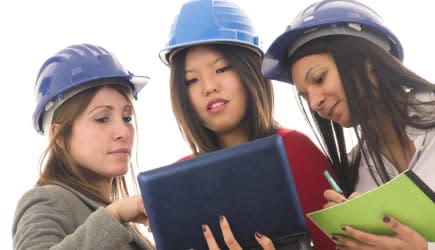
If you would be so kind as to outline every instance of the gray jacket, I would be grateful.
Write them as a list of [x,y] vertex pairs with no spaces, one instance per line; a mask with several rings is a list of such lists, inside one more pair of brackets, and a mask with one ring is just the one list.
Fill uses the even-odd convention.
[[92,200],[80,193],[66,186],[50,185],[44,186],[37,186],[25,193],[18,203],[15,214],[12,231],[13,235],[13,245],[14,249],[82,249],[100,249],[104,250],[117,249],[147,249],[147,244],[134,233],[129,225],[122,225],[104,209],[104,205]]

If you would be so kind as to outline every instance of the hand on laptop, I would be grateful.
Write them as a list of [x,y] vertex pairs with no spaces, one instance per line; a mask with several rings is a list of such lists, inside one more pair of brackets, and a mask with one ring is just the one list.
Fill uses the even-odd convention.
[[[227,246],[230,250],[242,250],[242,248],[237,241],[234,236],[232,232],[229,224],[225,216],[220,216],[219,221],[222,234]],[[203,229],[203,233],[206,240],[208,246],[210,250],[218,250],[221,248],[217,244],[212,231],[206,224],[202,225]],[[258,232],[256,232],[253,236],[264,250],[276,250],[271,240],[267,237]]]

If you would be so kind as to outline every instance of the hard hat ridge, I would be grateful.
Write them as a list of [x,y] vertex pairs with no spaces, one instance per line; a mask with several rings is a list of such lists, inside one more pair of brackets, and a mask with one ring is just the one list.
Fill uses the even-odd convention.
[[159,57],[164,64],[169,65],[171,57],[178,51],[187,46],[211,43],[228,43],[250,48],[262,56],[263,53],[260,47],[260,42],[250,19],[243,10],[239,8],[236,4],[225,0],[192,0],[183,4],[178,14],[174,19],[170,32],[168,41],[165,48],[159,52]]

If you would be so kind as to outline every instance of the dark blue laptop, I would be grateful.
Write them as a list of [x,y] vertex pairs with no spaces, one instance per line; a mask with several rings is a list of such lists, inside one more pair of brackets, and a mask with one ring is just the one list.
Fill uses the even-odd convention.
[[138,176],[138,180],[155,241],[158,250],[167,250],[208,249],[202,231],[202,223],[210,226],[221,249],[226,249],[219,226],[219,216],[223,215],[228,219],[235,237],[244,249],[255,249],[259,246],[254,237],[254,233],[258,231],[270,237],[278,247],[282,242],[287,242],[307,234],[307,230],[302,211],[282,140],[279,135],[273,135],[234,147],[206,154],[189,160],[142,172]]

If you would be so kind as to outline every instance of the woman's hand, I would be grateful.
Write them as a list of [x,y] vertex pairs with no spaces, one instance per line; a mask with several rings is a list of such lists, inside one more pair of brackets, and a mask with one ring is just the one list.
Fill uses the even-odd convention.
[[324,208],[325,208],[333,206],[343,202],[349,199],[351,199],[360,195],[361,194],[357,192],[353,192],[346,200],[346,197],[342,194],[335,191],[331,189],[328,189],[324,191],[324,197],[327,201],[326,205],[325,203],[323,207]]
[[390,249],[413,250],[428,250],[428,242],[414,230],[389,216],[384,216],[383,221],[385,225],[396,233],[394,236],[384,236],[367,233],[348,226],[343,227],[346,232],[354,238],[354,239],[344,236],[334,235],[333,238],[336,242],[339,250],[348,249],[359,249],[363,250],[376,249],[381,249],[386,250]]
[[123,198],[112,203],[105,208],[111,214],[121,223],[132,222],[144,224],[146,226],[148,226],[148,219],[141,196],[136,194],[135,196],[127,197]]
[[[229,250],[242,250],[242,248],[237,241],[234,236],[231,230],[230,226],[228,222],[224,216],[220,216],[219,220],[220,224],[221,231],[225,242]],[[210,250],[219,250],[220,248],[217,243],[213,235],[213,233],[207,225],[202,225],[203,229],[203,234],[206,240],[208,246]],[[264,250],[276,250],[271,240],[267,237],[258,232],[256,232],[253,236]]]

